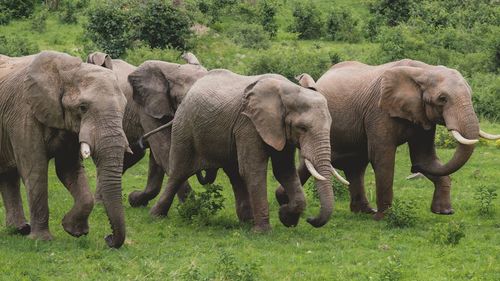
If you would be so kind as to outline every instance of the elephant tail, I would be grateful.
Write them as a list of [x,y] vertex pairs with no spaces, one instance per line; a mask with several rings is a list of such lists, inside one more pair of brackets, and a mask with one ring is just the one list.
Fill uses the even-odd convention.
[[211,184],[215,181],[217,174],[218,169],[209,169],[205,170],[205,176],[203,176],[202,171],[198,171],[196,174],[196,176],[198,180],[201,185]]

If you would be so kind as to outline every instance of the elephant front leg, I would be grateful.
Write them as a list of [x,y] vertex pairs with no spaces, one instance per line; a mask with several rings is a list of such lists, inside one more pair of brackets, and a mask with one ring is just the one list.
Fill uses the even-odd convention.
[[161,186],[163,182],[165,172],[161,166],[157,164],[152,153],[150,153],[148,174],[147,183],[145,188],[142,192],[137,190],[130,193],[128,199],[131,206],[134,207],[147,206],[150,200],[154,199],[158,195],[161,190]]
[[[295,149],[291,146],[287,145],[282,152],[272,151],[271,153],[271,157],[273,165],[273,172],[276,178],[283,188],[286,194],[287,202],[282,200],[282,203],[279,212],[279,216],[280,220],[285,226],[289,227],[297,225],[300,217],[306,206],[305,196],[304,195],[300,180],[295,167],[294,156]],[[278,193],[276,193],[279,202]]]
[[88,218],[93,208],[94,202],[85,173],[85,171],[78,158],[77,159],[78,153],[77,151],[67,155],[57,155],[55,160],[56,172],[59,179],[71,194],[74,200],[74,204],[70,211],[65,215],[62,221],[62,225],[66,232],[73,236],[78,237],[88,234],[89,231]]
[[30,234],[31,228],[27,222],[24,213],[20,191],[20,187],[19,176],[16,170],[7,174],[3,174],[0,178],[0,191],[2,195],[3,200],[6,211],[6,225],[7,227],[15,229],[15,232],[22,235],[26,235]]
[[227,174],[230,180],[233,190],[235,197],[235,204],[236,212],[240,222],[244,223],[253,221],[253,211],[251,205],[247,188],[243,180],[239,174],[237,168],[233,167],[224,168],[225,173]]
[[376,184],[376,195],[377,211],[374,216],[375,221],[383,219],[385,211],[391,207],[393,198],[393,183],[394,173],[395,157],[396,147],[388,145],[384,147],[379,147],[372,149],[373,153],[371,158],[371,162],[374,169]]
[[433,198],[431,206],[431,211],[436,214],[449,215],[454,213],[451,202],[451,180],[450,176],[436,177],[428,175],[424,175],[434,183],[435,187]]
[[366,167],[366,163],[364,167],[362,167],[345,169],[344,171],[348,181],[350,182],[349,188],[350,196],[350,208],[351,212],[358,213],[375,214],[376,210],[372,208],[369,204],[366,194],[364,184],[364,178]]

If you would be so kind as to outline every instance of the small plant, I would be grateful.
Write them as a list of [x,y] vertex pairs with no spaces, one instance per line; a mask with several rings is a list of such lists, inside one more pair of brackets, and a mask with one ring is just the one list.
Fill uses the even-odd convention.
[[432,241],[438,244],[447,245],[457,245],[461,239],[465,237],[465,224],[462,222],[456,222],[452,221],[447,224],[438,224],[433,228]]
[[189,266],[181,268],[178,270],[171,272],[170,276],[173,280],[190,281],[206,281],[210,280],[210,278],[204,275],[201,270],[199,266],[193,261],[189,264]]
[[215,280],[226,281],[248,281],[259,280],[258,276],[257,265],[253,263],[243,263],[239,261],[231,254],[225,251],[221,251],[217,265],[215,276]]
[[435,140],[435,146],[439,148],[455,148],[457,144],[456,140],[453,137],[447,130],[446,127],[442,126],[438,126],[436,127]]
[[14,57],[19,56],[23,56],[32,54],[37,53],[39,49],[37,44],[22,37],[7,37],[0,34],[0,54]]
[[332,178],[332,186],[334,194],[335,199],[340,201],[347,200],[348,200],[350,196],[348,188],[350,187],[346,186],[333,177]]
[[492,214],[494,210],[494,206],[492,204],[494,200],[497,196],[498,195],[495,188],[489,187],[487,187],[483,185],[482,185],[477,188],[475,192],[474,199],[479,203],[479,207],[478,211],[480,215],[485,216],[491,215]]
[[379,280],[384,281],[396,281],[401,279],[402,273],[402,267],[401,262],[398,256],[390,256],[387,258],[387,262],[384,267],[383,265],[382,271],[379,277]]
[[38,12],[32,15],[31,20],[31,29],[40,33],[43,33],[46,29],[46,21],[48,17],[48,11],[47,9],[43,9]]
[[222,189],[222,186],[213,184],[209,184],[204,186],[206,190],[202,192],[197,192],[193,190],[183,204],[178,204],[177,209],[181,218],[187,221],[191,221],[196,220],[202,223],[205,223],[219,211],[224,208],[223,201],[224,203],[224,198],[221,193]]
[[412,227],[416,222],[417,217],[415,210],[415,205],[413,201],[405,200],[394,200],[392,207],[387,211],[386,216],[387,225],[392,228],[401,228]]
[[235,43],[240,45],[246,48],[261,49],[266,49],[270,47],[269,36],[264,30],[262,26],[255,24],[248,25],[241,25],[236,27],[229,31],[229,34],[231,38]]

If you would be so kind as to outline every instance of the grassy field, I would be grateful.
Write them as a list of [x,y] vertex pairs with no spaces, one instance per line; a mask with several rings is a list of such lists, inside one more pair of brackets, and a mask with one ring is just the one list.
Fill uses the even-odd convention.
[[[434,215],[429,210],[434,186],[427,180],[408,181],[404,179],[410,168],[407,146],[399,147],[394,189],[396,198],[414,200],[417,219],[416,226],[402,229],[388,227],[386,222],[374,222],[370,216],[350,213],[347,198],[337,200],[333,217],[324,228],[314,229],[302,219],[297,228],[285,228],[277,218],[278,205],[274,199],[273,192],[277,184],[270,171],[268,179],[268,196],[273,229],[269,234],[258,235],[251,232],[249,225],[239,225],[235,214],[233,197],[227,177],[220,172],[216,183],[224,186],[225,208],[204,225],[183,222],[174,206],[166,219],[151,219],[146,208],[132,209],[125,200],[130,192],[144,186],[148,163],[144,160],[124,174],[123,183],[128,236],[125,245],[119,250],[108,249],[102,238],[110,231],[103,207],[97,204],[90,218],[91,231],[88,236],[76,239],[66,234],[60,225],[61,219],[72,203],[70,195],[58,181],[51,164],[49,202],[51,212],[50,225],[55,240],[49,242],[34,241],[10,233],[4,228],[0,232],[0,280],[67,280],[77,278],[81,280],[186,280],[213,278],[225,280],[252,277],[256,280],[500,280],[500,224],[497,198],[493,203],[498,210],[488,217],[478,215],[479,203],[474,197],[476,188],[483,185],[500,191],[498,184],[499,173],[497,161],[500,156],[500,149],[491,145],[478,147],[468,164],[453,176],[452,200],[456,213],[451,216]],[[438,244],[432,239],[436,232],[449,222],[461,222],[465,225],[464,238],[455,246]],[[369,201],[374,202],[374,173],[369,169],[366,180]],[[317,212],[318,203],[309,195],[306,215]],[[95,171],[92,162],[88,161],[86,165],[91,183],[95,184]],[[491,131],[500,132],[500,124],[486,123],[482,126]],[[448,159],[454,150],[438,150],[443,159]],[[0,225],[4,225],[4,207],[0,211]],[[190,180],[195,189],[202,190],[195,180]]]

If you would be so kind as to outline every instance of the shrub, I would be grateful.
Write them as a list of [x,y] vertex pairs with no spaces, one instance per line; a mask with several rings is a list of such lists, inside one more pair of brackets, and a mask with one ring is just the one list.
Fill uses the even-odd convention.
[[386,216],[387,225],[392,228],[404,228],[413,226],[416,222],[417,217],[416,216],[415,206],[414,202],[406,200],[394,200],[392,207],[387,211]]
[[415,4],[414,1],[406,0],[378,0],[370,3],[369,8],[371,14],[377,16],[381,16],[384,20],[387,25],[391,26],[395,26],[399,24],[407,21],[410,17],[413,6]]
[[123,6],[123,3],[119,1],[106,1],[108,2],[98,4],[88,10],[88,23],[86,26],[86,36],[92,40],[99,47],[105,52],[111,56],[116,58],[120,57],[131,44],[131,23],[129,15],[127,14],[128,8]]
[[273,3],[269,3],[269,1],[263,1],[259,3],[260,7],[260,10],[259,14],[261,15],[261,19],[260,19],[263,29],[268,33],[271,38],[273,38],[277,35],[278,27],[276,20],[277,6]]
[[174,280],[191,281],[206,281],[211,280],[209,277],[204,275],[201,270],[199,266],[193,261],[186,267],[184,267],[170,273],[170,277]]
[[215,280],[226,281],[231,281],[235,280],[242,281],[248,281],[259,280],[258,273],[258,266],[254,263],[244,263],[238,260],[231,254],[227,252],[222,250],[219,257],[217,264],[215,276]]
[[465,225],[462,221],[458,223],[453,221],[446,224],[439,224],[434,227],[432,231],[432,241],[438,244],[447,245],[457,245],[461,239],[465,237]]
[[33,30],[42,33],[46,30],[46,21],[48,17],[48,11],[47,9],[43,9],[38,12],[32,15],[30,22],[32,31]]
[[387,256],[387,261],[382,268],[381,273],[378,280],[383,281],[396,281],[401,279],[402,275],[402,267],[400,259],[398,256],[389,256],[388,258]]
[[307,2],[305,3],[300,2],[294,7],[293,14],[294,22],[291,27],[291,31],[298,33],[298,37],[301,39],[316,39],[322,37],[322,28],[323,24],[321,18],[321,13],[317,7],[313,2]]
[[255,24],[251,24],[249,25],[240,25],[235,27],[231,29],[228,33],[230,37],[235,43],[240,45],[246,48],[261,49],[266,49],[270,47],[270,43],[268,34],[264,30],[262,26]]
[[184,203],[177,206],[177,209],[181,218],[187,221],[197,220],[202,223],[205,223],[220,210],[224,208],[223,201],[224,203],[224,198],[221,193],[222,189],[222,186],[213,184],[205,185],[206,190],[200,193],[195,191],[192,191],[187,198]]
[[457,144],[456,140],[453,137],[448,131],[446,127],[442,126],[436,126],[435,142],[435,146],[441,148],[456,148]]
[[29,55],[39,52],[38,45],[34,42],[27,39],[23,37],[14,37],[10,38],[0,35],[0,54],[2,54],[13,57]]
[[495,188],[489,187],[483,186],[485,185],[480,185],[476,190],[475,192],[474,199],[478,202],[479,206],[478,213],[483,216],[488,216],[492,214],[494,209],[493,202],[494,200],[497,196],[498,195]]
[[12,16],[9,10],[2,10],[4,9],[0,10],[0,25],[6,25],[11,21],[12,17]]
[[60,22],[63,23],[68,24],[72,24],[77,23],[77,16],[76,14],[78,10],[78,6],[77,8],[78,3],[74,3],[73,1],[66,1],[63,3],[63,7],[58,16]]
[[353,43],[361,41],[361,31],[359,27],[359,20],[353,17],[352,12],[347,9],[334,9],[330,14],[327,20],[326,27],[326,32],[328,37],[333,40],[338,41],[344,41]]
[[191,33],[190,29],[191,23],[186,14],[160,0],[153,1],[147,1],[140,19],[141,26],[138,38],[148,43],[152,48],[159,48],[170,47],[184,49],[186,46],[186,41]]
[[474,105],[475,111],[479,116],[492,120],[496,120],[500,119],[500,76],[494,74],[476,73],[469,81],[470,84],[473,90],[472,100]]
[[36,1],[34,0],[0,0],[0,11],[8,11],[11,17],[17,19],[29,17],[34,11]]

